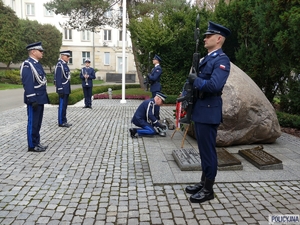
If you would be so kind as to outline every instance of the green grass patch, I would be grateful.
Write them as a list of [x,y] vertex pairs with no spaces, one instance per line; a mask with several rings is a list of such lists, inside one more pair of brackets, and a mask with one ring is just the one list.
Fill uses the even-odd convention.
[[16,84],[12,84],[0,83],[0,90],[13,89],[23,88],[23,86],[21,85]]

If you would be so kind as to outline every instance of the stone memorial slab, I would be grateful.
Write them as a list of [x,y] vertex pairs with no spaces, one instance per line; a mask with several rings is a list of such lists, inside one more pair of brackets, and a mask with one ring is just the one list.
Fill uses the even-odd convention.
[[230,153],[224,148],[217,148],[216,151],[217,151],[218,159],[218,170],[222,171],[229,170],[242,170],[243,168],[241,161],[234,156],[234,155]]
[[[173,150],[172,154],[177,164],[182,171],[198,171],[202,170],[201,168],[201,164],[200,155],[197,148],[197,150],[190,148],[192,149],[181,149]],[[224,148],[217,148],[218,160],[218,170],[242,170],[243,168],[241,162]]]
[[203,170],[201,168],[200,155],[198,151],[199,150],[191,149],[180,149],[174,150],[173,149],[172,154],[177,164],[182,171],[199,171]]
[[239,154],[256,167],[261,170],[272,170],[283,169],[283,165],[281,160],[280,160],[268,153],[263,150],[263,146],[258,146],[256,147],[251,149],[239,150]]

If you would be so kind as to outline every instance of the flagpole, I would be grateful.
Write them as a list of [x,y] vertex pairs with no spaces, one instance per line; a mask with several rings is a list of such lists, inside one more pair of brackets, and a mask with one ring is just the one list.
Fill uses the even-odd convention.
[[123,0],[123,4],[122,21],[122,27],[123,25],[122,32],[122,101],[121,99],[120,103],[126,103],[125,94],[125,78],[126,80],[125,74],[126,60],[125,51],[125,47],[126,41],[125,43],[126,27],[126,0]]

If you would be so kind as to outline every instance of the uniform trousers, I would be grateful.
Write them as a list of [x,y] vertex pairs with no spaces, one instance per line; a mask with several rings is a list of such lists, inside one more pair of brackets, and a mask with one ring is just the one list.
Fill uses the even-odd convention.
[[218,163],[216,149],[216,143],[217,131],[219,124],[206,124],[195,122],[195,129],[197,141],[198,146],[200,155],[202,171],[208,179],[213,180],[215,179],[217,173],[217,169]]
[[92,105],[92,99],[91,101],[92,97],[92,87],[83,87],[84,98],[85,106],[91,107]]
[[[154,107],[154,116],[158,119],[156,120],[160,120],[160,112],[159,114],[160,110],[160,106],[156,105]],[[153,98],[157,95],[155,94],[159,91],[155,91],[153,92],[152,93],[152,98]]]
[[65,94],[63,98],[59,97],[59,101],[58,114],[58,124],[61,125],[65,123],[67,123],[66,113],[67,109],[68,103],[69,94]]
[[33,108],[31,104],[29,105],[28,103],[27,108],[28,123],[27,126],[27,136],[28,146],[29,148],[33,148],[39,144],[40,144],[40,131],[42,123],[44,110],[44,104],[39,104],[36,110],[33,110]]
[[155,135],[157,133],[153,126],[146,122],[147,121],[142,120],[138,120],[137,122],[136,120],[134,124],[139,127],[141,128],[135,128],[139,136],[148,135]]

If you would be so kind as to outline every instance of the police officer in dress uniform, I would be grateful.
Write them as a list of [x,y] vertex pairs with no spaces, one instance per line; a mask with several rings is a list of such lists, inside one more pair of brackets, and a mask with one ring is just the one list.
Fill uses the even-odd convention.
[[167,96],[162,93],[158,92],[157,92],[155,97],[144,101],[141,104],[137,109],[131,121],[136,126],[142,128],[130,128],[129,131],[132,138],[136,138],[137,136],[150,135],[159,134],[159,132],[154,128],[160,127],[163,131],[167,129],[165,125],[158,122],[157,118],[154,115],[154,108],[157,104],[157,106],[161,106],[164,102],[167,97]]
[[24,89],[24,103],[27,104],[27,116],[28,118],[27,131],[28,151],[37,152],[42,152],[46,150],[48,146],[41,145],[40,140],[40,131],[42,123],[43,117],[44,108],[44,104],[49,104],[49,99],[47,93],[46,87],[47,83],[46,74],[43,69],[42,65],[38,61],[42,59],[44,50],[40,41],[35,43],[29,44],[26,48],[29,54],[29,58],[22,63],[20,70],[20,74],[22,82]]
[[85,100],[84,98],[84,100],[85,106],[82,108],[92,108],[92,92],[93,82],[92,80],[96,78],[94,69],[91,67],[90,66],[90,62],[92,62],[88,59],[86,59],[85,62],[85,68],[84,66],[81,70],[80,77],[82,80],[82,86]]
[[[149,82],[151,86],[150,85],[150,90],[152,93],[152,98],[154,98],[155,97],[157,92],[161,92],[162,87],[161,86],[160,81],[160,77],[162,73],[162,69],[160,65],[161,59],[158,55],[155,54],[154,58],[153,56],[153,64],[155,65],[148,77]],[[155,117],[159,120],[160,119],[159,115],[160,107],[157,105],[156,104],[154,113]]]
[[201,203],[214,198],[214,193],[213,188],[214,182],[217,172],[217,167],[218,163],[216,149],[216,144],[217,130],[219,125],[222,121],[222,91],[230,72],[230,61],[226,54],[221,49],[226,37],[230,35],[230,30],[225,27],[210,21],[207,30],[204,34],[204,46],[208,51],[208,55],[201,60],[199,64],[199,72],[198,76],[194,74],[190,74],[188,78],[189,82],[193,85],[197,99],[194,105],[192,113],[192,119],[194,122],[197,141],[201,160],[202,174],[200,182],[192,186],[186,186],[186,192],[192,194],[190,197],[190,201],[194,203]]
[[60,52],[61,57],[59,59],[56,65],[55,72],[55,78],[56,92],[58,93],[59,97],[58,118],[58,123],[59,127],[66,127],[68,128],[73,125],[67,122],[66,114],[68,103],[69,94],[71,93],[71,89],[70,80],[71,77],[70,70],[67,64],[68,63],[71,52],[70,50],[66,50]]

